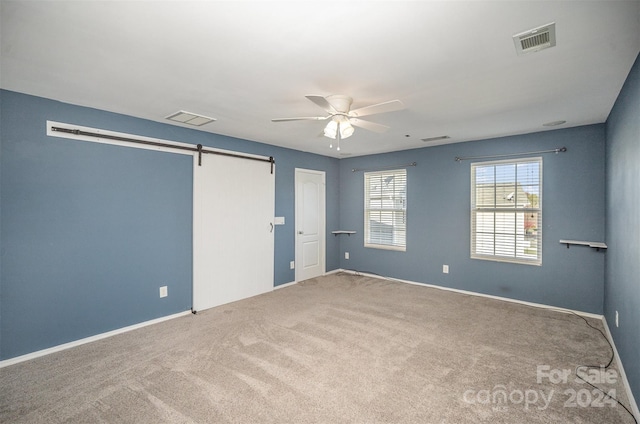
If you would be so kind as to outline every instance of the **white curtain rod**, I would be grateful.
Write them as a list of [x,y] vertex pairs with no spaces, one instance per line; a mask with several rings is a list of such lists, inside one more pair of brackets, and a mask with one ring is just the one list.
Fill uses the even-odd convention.
[[509,154],[495,155],[480,156],[460,157],[456,157],[454,158],[456,162],[460,162],[464,160],[487,159],[494,158],[511,157],[524,155],[535,154],[550,153],[554,153],[558,154],[558,153],[567,151],[567,147],[561,147],[555,149],[539,151],[526,152]]

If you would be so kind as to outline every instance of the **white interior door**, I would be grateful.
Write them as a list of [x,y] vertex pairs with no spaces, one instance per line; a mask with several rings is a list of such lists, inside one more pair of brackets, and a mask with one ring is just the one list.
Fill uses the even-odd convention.
[[323,275],[326,271],[325,266],[325,172],[319,171],[296,169],[295,178],[296,194],[295,198],[296,246],[295,260],[296,266],[296,282]]
[[202,166],[198,166],[198,157],[194,158],[194,228],[193,310],[199,311],[273,290],[274,243],[273,220],[275,209],[275,180],[270,163],[210,154],[204,154],[202,158]]

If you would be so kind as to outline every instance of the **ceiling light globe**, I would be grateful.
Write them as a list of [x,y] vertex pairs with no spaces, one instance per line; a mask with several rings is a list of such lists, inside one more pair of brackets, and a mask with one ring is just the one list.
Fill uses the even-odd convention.
[[330,121],[326,126],[324,130],[324,136],[330,138],[335,139],[337,135],[337,130],[338,124],[334,121]]
[[348,122],[340,125],[340,129],[341,139],[345,139],[349,137],[354,134],[354,129],[352,125]]

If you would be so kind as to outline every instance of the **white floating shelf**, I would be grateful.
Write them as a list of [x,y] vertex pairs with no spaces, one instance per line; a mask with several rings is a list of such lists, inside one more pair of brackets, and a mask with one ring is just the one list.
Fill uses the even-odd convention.
[[346,234],[349,236],[352,234],[356,234],[356,231],[338,230],[336,231],[332,231],[332,235],[333,233],[335,237],[336,236],[340,234]]
[[567,248],[569,248],[571,244],[572,245],[579,245],[588,246],[592,248],[596,248],[599,252],[600,249],[607,249],[607,245],[605,243],[601,242],[585,241],[571,240],[567,240],[561,239],[559,242],[562,244],[566,244]]

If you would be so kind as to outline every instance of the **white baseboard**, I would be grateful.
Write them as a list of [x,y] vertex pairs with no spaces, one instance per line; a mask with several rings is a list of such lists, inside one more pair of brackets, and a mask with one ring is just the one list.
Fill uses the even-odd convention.
[[356,275],[361,275],[374,278],[396,281],[403,283],[449,291],[468,295],[488,298],[535,307],[539,308],[548,309],[569,313],[575,313],[583,316],[601,320],[603,319],[603,315],[565,308],[557,307],[549,305],[525,301],[504,297],[486,294],[470,291],[440,286],[436,285],[405,280],[357,271],[347,270],[342,269],[337,272],[343,272]]
[[619,369],[620,376],[622,377],[628,400],[629,400],[629,405],[627,405],[631,410],[635,417],[637,422],[640,422],[640,413],[639,409],[632,392],[627,378],[624,369],[622,362],[619,355],[611,332],[605,317],[603,315],[603,325],[614,352],[614,356],[618,365]]
[[191,314],[190,310],[147,321],[107,332],[88,337],[52,347],[5,360],[0,361],[0,368],[6,367],[12,365],[68,349],[123,333],[165,321],[187,315]]
[[292,282],[281,284],[276,286],[275,285],[273,289],[276,290],[291,286],[297,284],[297,281],[292,281]]
[[[277,286],[274,286],[274,290],[283,288],[288,287],[293,285],[298,284],[298,281],[292,281],[292,282],[281,284]],[[337,269],[327,272],[326,272],[322,275],[324,276],[333,274],[344,271],[341,269]]]
[[483,297],[526,305],[540,308],[553,310],[561,312],[572,313],[601,320],[606,331],[607,336],[613,349],[615,358],[619,368],[620,374],[623,380],[623,384],[630,404],[629,406],[637,421],[640,422],[640,412],[632,392],[619,355],[605,317],[599,314],[595,314],[587,312],[556,307],[549,305],[523,301],[514,299],[451,288],[393,278],[362,272],[342,269],[337,271],[356,275],[361,275],[374,278],[396,281],[403,283],[438,289],[475,296]]

